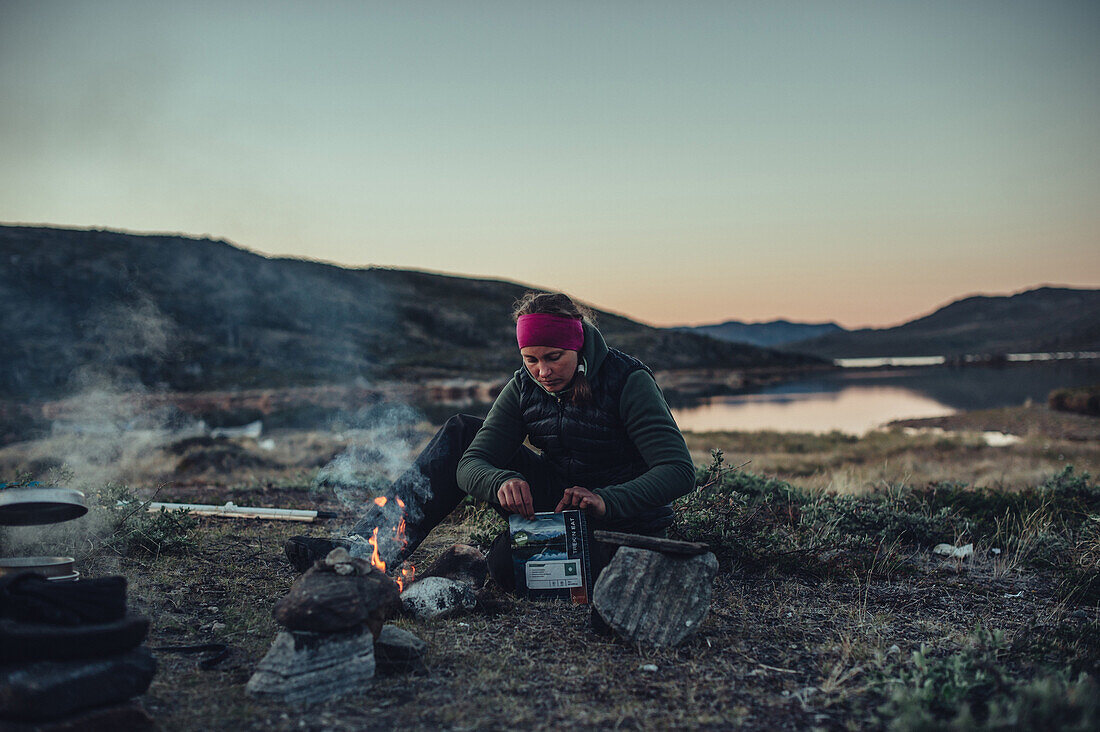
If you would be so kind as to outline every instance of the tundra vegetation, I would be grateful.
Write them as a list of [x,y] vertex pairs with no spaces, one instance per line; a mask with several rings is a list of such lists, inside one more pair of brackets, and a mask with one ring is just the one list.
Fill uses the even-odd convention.
[[[70,549],[84,574],[122,573],[130,581],[130,605],[153,620],[149,647],[224,642],[232,652],[213,668],[201,669],[196,656],[159,653],[160,669],[143,703],[166,729],[492,729],[526,727],[723,729],[1096,729],[1100,721],[1100,489],[1095,441],[1036,431],[1015,444],[990,448],[977,433],[911,433],[898,428],[858,438],[842,434],[716,433],[687,435],[699,467],[696,490],[678,501],[672,538],[707,542],[721,560],[710,613],[697,634],[676,649],[635,648],[590,632],[587,608],[560,603],[536,603],[496,593],[488,610],[432,622],[395,621],[431,644],[425,672],[378,679],[360,694],[305,709],[259,703],[244,696],[243,687],[277,631],[270,611],[295,578],[280,552],[284,539],[304,530],[301,524],[212,518],[141,510],[145,499],[326,509],[354,517],[316,474],[338,447],[319,435],[273,434],[281,449],[265,452],[247,437],[165,447],[163,473],[102,489],[93,512],[104,529],[98,537],[55,535],[53,550]],[[485,544],[503,527],[494,512],[472,504],[462,506],[412,557],[423,567],[455,541]],[[932,552],[937,545],[974,546],[971,558],[940,557]],[[336,521],[311,533],[339,529]]]
[[1055,390],[1049,395],[1048,402],[1051,409],[1094,416],[1100,416],[1100,383],[1087,386],[1074,388],[1067,388]]

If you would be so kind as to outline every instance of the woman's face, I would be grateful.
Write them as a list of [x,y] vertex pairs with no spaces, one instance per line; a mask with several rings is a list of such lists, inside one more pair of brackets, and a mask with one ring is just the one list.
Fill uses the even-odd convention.
[[578,352],[554,347],[536,346],[528,346],[519,350],[525,365],[531,376],[550,392],[557,392],[566,388],[572,380],[578,366]]

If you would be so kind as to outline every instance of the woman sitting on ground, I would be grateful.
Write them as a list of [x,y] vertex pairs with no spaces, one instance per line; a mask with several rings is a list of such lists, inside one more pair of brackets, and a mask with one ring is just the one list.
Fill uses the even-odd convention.
[[[592,527],[663,537],[674,518],[669,502],[693,489],[695,472],[686,444],[649,369],[641,361],[607,346],[589,311],[562,294],[529,293],[517,303],[513,313],[522,365],[496,399],[485,420],[461,414],[449,419],[404,475],[393,483],[392,497],[400,498],[405,507],[407,544],[382,556],[390,567],[407,557],[467,494],[488,502],[503,515],[514,513],[529,518],[536,512],[585,509]],[[288,558],[301,570],[336,545],[330,541],[295,537],[286,546]],[[506,531],[494,544],[489,559],[491,573],[502,587],[513,586]],[[351,533],[370,538],[375,527],[387,525],[387,509],[373,505]],[[522,444],[526,440],[541,452],[537,453]]]

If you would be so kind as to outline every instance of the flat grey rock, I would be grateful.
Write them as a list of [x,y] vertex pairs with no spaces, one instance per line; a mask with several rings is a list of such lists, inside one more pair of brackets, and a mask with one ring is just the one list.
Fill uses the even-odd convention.
[[644,549],[622,546],[594,584],[593,603],[599,614],[617,635],[630,642],[653,647],[669,647],[677,645],[697,630],[708,611],[712,593],[712,582],[719,566],[713,552],[692,556],[671,556]]
[[474,609],[477,603],[476,594],[470,584],[442,577],[427,577],[411,584],[401,595],[402,606],[407,613],[421,620],[429,620],[446,617]]
[[370,630],[364,629],[340,633],[280,632],[246,686],[246,693],[257,699],[307,705],[361,691],[369,686],[375,673],[374,638]]
[[412,633],[392,625],[385,625],[375,643],[376,671],[379,675],[405,673],[424,669],[423,659],[428,647],[427,643]]

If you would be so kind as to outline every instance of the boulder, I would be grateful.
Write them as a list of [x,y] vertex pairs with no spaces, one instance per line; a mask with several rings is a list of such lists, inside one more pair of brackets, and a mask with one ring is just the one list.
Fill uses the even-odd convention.
[[126,653],[100,659],[72,661],[41,661],[25,664],[0,666],[0,718],[21,721],[37,721],[58,719],[89,708],[122,702],[145,692],[155,673],[157,663],[148,649],[140,647]]
[[428,644],[412,633],[392,625],[385,625],[375,643],[375,653],[376,671],[379,675],[405,673],[424,669],[423,658],[427,650]]
[[376,637],[386,620],[401,609],[400,590],[394,581],[362,559],[351,557],[343,548],[337,548],[325,559],[317,562],[294,582],[289,593],[276,604],[274,614],[276,621],[289,630],[321,633],[350,631],[366,625]]
[[362,627],[356,630],[339,633],[279,632],[267,653],[246,685],[246,693],[258,699],[297,704],[312,704],[360,691],[368,686],[375,673],[374,635]]
[[624,546],[618,550],[595,584],[593,594],[594,608],[615,634],[632,643],[656,647],[671,647],[679,644],[696,630],[708,612],[712,592],[711,585],[718,568],[717,560],[712,553],[689,556],[671,556],[649,550]]
[[421,578],[433,577],[442,577],[469,584],[476,590],[480,589],[486,581],[488,570],[486,558],[482,552],[473,546],[462,544],[455,544],[443,553],[427,571],[421,574]]
[[430,620],[449,616],[474,609],[477,603],[476,593],[469,584],[441,577],[429,577],[413,582],[401,595],[401,602],[405,611],[417,619]]

